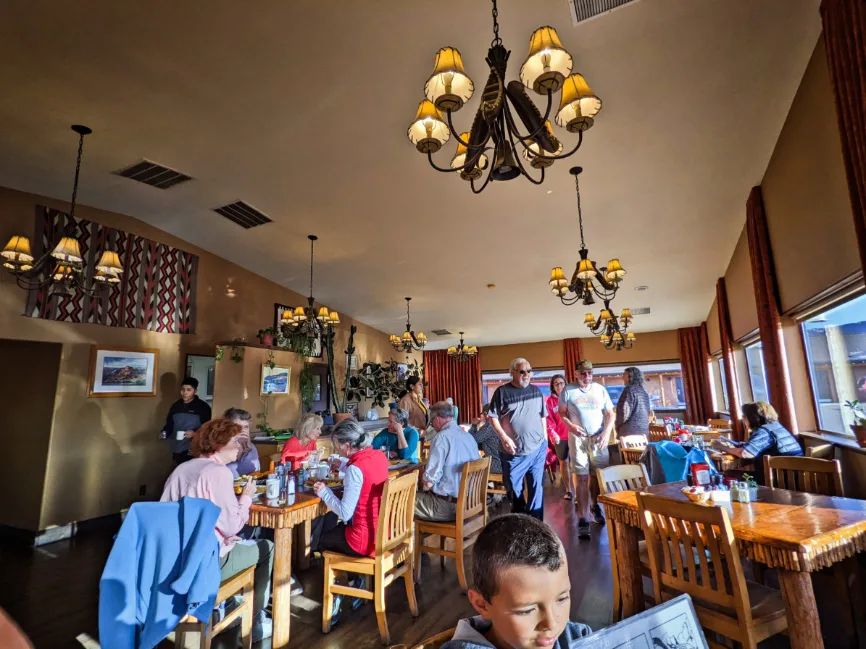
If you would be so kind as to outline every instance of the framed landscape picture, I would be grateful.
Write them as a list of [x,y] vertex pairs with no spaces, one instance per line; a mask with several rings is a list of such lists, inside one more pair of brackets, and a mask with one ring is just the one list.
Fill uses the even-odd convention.
[[88,397],[152,397],[156,395],[156,381],[158,374],[159,349],[125,348],[92,346],[88,390]]
[[267,364],[262,364],[261,381],[261,387],[260,391],[261,395],[288,395],[289,393],[291,368],[280,366],[271,367]]

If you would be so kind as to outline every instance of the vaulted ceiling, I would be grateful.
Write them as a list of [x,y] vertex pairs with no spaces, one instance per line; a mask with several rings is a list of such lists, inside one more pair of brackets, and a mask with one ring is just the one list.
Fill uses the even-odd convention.
[[[478,345],[584,336],[582,306],[564,307],[547,290],[551,266],[573,267],[579,244],[571,166],[579,163],[587,245],[600,264],[617,255],[628,272],[614,307],[651,307],[652,313],[635,319],[637,332],[697,324],[706,314],[744,222],[744,205],[750,186],[759,183],[820,29],[817,0],[642,0],[574,27],[566,0],[499,0],[500,36],[512,51],[509,78],[516,78],[534,28],[552,24],[604,106],[578,154],[553,166],[541,187],[520,179],[494,185],[476,197],[456,175],[435,173],[405,137],[439,46],[457,46],[478,89],[488,76],[484,59],[491,37],[490,3],[447,0],[436,2],[379,0],[339,3],[304,0],[153,2],[6,0],[0,7],[0,185],[61,198],[69,197],[76,142],[69,125],[82,122],[95,130],[87,142],[79,202],[137,217],[304,294],[308,288],[308,233],[318,234],[315,296],[322,302],[384,331],[403,329],[405,295],[413,296],[413,328],[465,330],[467,342]],[[110,173],[146,157],[190,175],[194,180],[163,192]],[[240,198],[268,215],[274,222],[246,231],[211,211]],[[478,95],[455,118],[458,127],[468,131]],[[450,142],[436,160],[446,166],[455,146]],[[454,343],[454,337],[431,338],[432,347]],[[561,132],[567,148],[574,137]]]

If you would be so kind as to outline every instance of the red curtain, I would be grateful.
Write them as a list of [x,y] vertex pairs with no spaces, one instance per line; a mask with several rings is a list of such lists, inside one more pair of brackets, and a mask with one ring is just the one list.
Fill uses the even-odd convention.
[[751,190],[747,203],[747,231],[752,273],[757,306],[758,319],[768,391],[771,402],[779,414],[780,422],[792,433],[797,434],[797,428],[789,370],[785,353],[779,305],[779,294],[776,280],[767,224],[760,185]]
[[564,339],[564,372],[567,383],[576,383],[576,371],[575,366],[578,361],[582,360],[582,353],[581,340],[577,338]]
[[733,341],[725,281],[723,277],[718,279],[717,286],[717,300],[721,343],[725,369],[725,375],[728,398],[729,412],[732,424],[734,440],[745,440],[745,433],[741,417],[740,399],[737,381],[737,370],[733,347]]
[[861,0],[823,0],[820,10],[823,22],[825,45],[831,82],[833,88],[843,156],[862,267],[866,272],[866,4]]
[[678,334],[681,364],[686,401],[686,411],[685,422],[692,424],[706,425],[707,420],[714,416],[714,410],[708,365],[710,357],[706,322],[699,326],[679,329]]
[[467,361],[461,362],[449,357],[446,350],[424,351],[425,378],[427,382],[427,394],[431,404],[451,396],[459,410],[459,417],[465,424],[481,413],[481,391],[482,383],[479,357],[476,355]]

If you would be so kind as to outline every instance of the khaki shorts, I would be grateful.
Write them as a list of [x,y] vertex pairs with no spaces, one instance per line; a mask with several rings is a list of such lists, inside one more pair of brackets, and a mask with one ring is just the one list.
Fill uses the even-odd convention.
[[573,473],[578,476],[589,475],[595,475],[595,470],[606,468],[610,465],[608,446],[601,446],[597,437],[569,435],[569,447]]

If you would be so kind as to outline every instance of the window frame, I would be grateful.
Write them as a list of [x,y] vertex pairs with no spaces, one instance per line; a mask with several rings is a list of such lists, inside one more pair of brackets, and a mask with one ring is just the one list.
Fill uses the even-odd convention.
[[729,415],[729,399],[727,393],[727,386],[725,381],[726,375],[726,369],[724,366],[724,357],[721,352],[712,355],[710,362],[712,366],[712,378],[713,396],[715,411],[721,414]]
[[[626,363],[593,363],[594,377],[597,370],[609,368],[618,368],[637,367],[642,368],[663,365],[675,364],[679,365],[680,378],[682,381],[682,360],[678,358],[671,359],[661,359],[649,361],[641,361]],[[684,406],[680,407],[663,407],[655,408],[652,402],[650,405],[654,412],[679,412],[683,413],[687,412],[688,404],[686,397],[684,383],[683,390]]]
[[763,351],[763,342],[759,337],[750,339],[746,342],[742,343],[742,347],[746,360],[746,373],[748,377],[750,393],[753,401],[760,401],[755,394],[755,387],[752,378],[751,368],[749,366],[749,349],[760,346],[760,355],[761,367],[764,384],[764,390],[766,394],[765,401],[769,403],[769,387],[767,381],[767,377],[766,368]]

